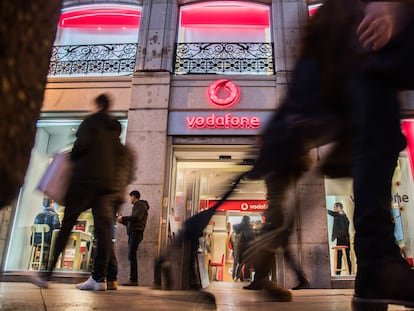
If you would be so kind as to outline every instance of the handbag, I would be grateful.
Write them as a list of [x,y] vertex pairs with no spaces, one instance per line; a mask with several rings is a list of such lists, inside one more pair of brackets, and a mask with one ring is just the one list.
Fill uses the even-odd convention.
[[60,205],[64,205],[65,198],[72,175],[73,169],[73,163],[70,157],[70,153],[68,152],[55,153],[52,161],[46,170],[37,187],[37,189],[42,192],[54,201]]

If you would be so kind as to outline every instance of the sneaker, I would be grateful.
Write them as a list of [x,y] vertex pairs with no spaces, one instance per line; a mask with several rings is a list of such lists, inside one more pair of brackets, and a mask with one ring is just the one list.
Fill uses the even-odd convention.
[[107,290],[117,290],[118,288],[118,281],[114,280],[116,281],[107,281]]
[[77,288],[81,290],[85,290],[102,291],[106,291],[107,289],[106,279],[102,279],[102,281],[97,281],[92,278],[92,276],[90,276],[85,282],[77,284],[76,287]]
[[405,260],[401,258],[382,263],[369,266],[358,266],[358,269],[355,282],[355,294],[352,301],[352,307],[354,311],[365,310],[387,310],[388,304],[402,305],[408,307],[414,307],[414,272]]
[[40,288],[47,289],[48,287],[48,278],[46,277],[44,277],[36,275],[35,276],[31,276],[30,279],[31,283]]
[[138,283],[138,281],[131,281],[131,280],[127,282],[120,285],[127,286],[136,286],[140,285]]
[[288,302],[292,301],[292,295],[290,291],[286,289],[281,287],[274,283],[267,280],[262,282],[263,293],[263,297],[264,301],[279,302]]

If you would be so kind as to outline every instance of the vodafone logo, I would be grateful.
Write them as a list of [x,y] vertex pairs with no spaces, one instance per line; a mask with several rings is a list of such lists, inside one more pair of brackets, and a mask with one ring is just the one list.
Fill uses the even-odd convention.
[[[234,106],[239,100],[240,95],[240,91],[237,85],[235,85],[232,81],[225,79],[220,79],[212,83],[208,88],[208,98],[211,103],[215,106],[221,108],[230,108]],[[223,95],[225,96],[220,96]]]
[[240,210],[245,211],[247,211],[249,209],[249,205],[246,203],[242,203],[240,207]]

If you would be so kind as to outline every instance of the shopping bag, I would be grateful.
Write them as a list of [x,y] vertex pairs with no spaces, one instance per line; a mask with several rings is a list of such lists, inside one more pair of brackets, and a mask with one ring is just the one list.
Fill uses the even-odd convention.
[[50,198],[54,201],[60,205],[65,205],[64,199],[69,185],[70,180],[72,176],[73,164],[70,158],[70,153],[66,152],[56,153],[52,161],[46,170],[38,185],[37,189],[41,191]]

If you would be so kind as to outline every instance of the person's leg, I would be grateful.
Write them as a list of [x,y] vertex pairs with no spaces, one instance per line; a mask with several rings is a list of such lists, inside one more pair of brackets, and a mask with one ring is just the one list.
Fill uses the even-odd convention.
[[107,289],[110,290],[116,290],[118,287],[117,277],[118,269],[118,265],[114,247],[113,247],[111,251],[110,258],[108,265],[107,274]]
[[96,198],[95,204],[92,208],[92,212],[94,217],[94,228],[97,241],[97,251],[94,263],[94,266],[92,274],[92,278],[96,281],[106,280],[109,263],[114,252],[112,239],[112,235],[114,208],[110,198],[105,196],[101,196]]
[[399,104],[396,92],[389,87],[389,83],[364,76],[354,75],[350,81],[349,98],[353,124],[352,159],[355,207],[354,215],[355,237],[355,251],[357,258],[358,268],[355,283],[355,295],[354,299],[355,311],[364,303],[393,303],[414,306],[414,273],[403,259],[394,238],[394,225],[391,219],[391,190],[392,178],[398,157],[399,151],[405,147],[405,140],[401,132],[399,114]]
[[337,258],[337,264],[335,268],[336,268],[335,274],[338,275],[342,274],[341,273],[342,263],[342,250],[340,250],[336,252]]
[[138,282],[138,269],[137,256],[137,252],[139,244],[139,232],[135,231],[134,232],[130,232],[128,238],[128,259],[130,263],[130,274],[129,278],[130,282]]

